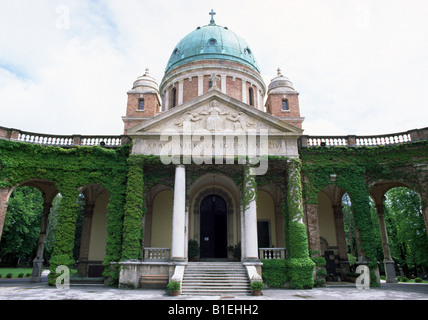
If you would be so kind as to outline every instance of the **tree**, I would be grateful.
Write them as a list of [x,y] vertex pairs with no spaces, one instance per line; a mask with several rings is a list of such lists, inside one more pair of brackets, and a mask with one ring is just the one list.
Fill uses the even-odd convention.
[[417,194],[411,190],[406,188],[395,188],[388,191],[385,196],[385,215],[390,243],[391,252],[394,260],[401,265],[406,276],[410,277],[410,269],[413,269],[416,276],[418,271],[417,267],[428,269],[428,239],[422,211],[421,203]]
[[40,232],[41,221],[43,210],[43,197],[41,192],[35,188],[29,187],[19,187],[10,196],[4,225],[2,238],[0,244],[0,257],[9,256],[12,260],[12,264],[15,265],[20,257],[32,257],[35,253],[37,249],[37,244]]

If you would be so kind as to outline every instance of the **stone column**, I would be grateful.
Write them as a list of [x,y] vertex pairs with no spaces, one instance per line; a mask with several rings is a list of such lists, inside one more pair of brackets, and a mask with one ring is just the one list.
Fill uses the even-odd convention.
[[317,204],[306,204],[306,213],[308,229],[308,234],[309,248],[312,250],[317,251],[321,254],[320,236],[319,233],[318,217],[317,208]]
[[226,75],[221,75],[221,92],[225,94],[227,94],[227,90],[226,87],[227,89],[226,82]]
[[8,197],[10,189],[11,188],[7,188],[3,189],[0,189],[0,239],[1,241],[2,232],[4,224],[6,214],[7,210],[8,202]]
[[340,205],[333,205],[334,223],[335,221],[336,236],[338,244],[339,250],[339,256],[340,260],[348,260],[347,255],[348,251],[347,248],[345,231],[343,217],[342,206]]
[[185,203],[186,197],[186,192],[185,165],[177,165],[175,172],[174,195],[172,224],[172,235],[171,256],[171,260],[176,261],[185,261],[185,220],[186,212],[185,214],[186,207]]
[[384,262],[386,278],[386,283],[398,283],[395,271],[394,262],[391,255],[389,243],[386,226],[384,216],[384,204],[382,203],[380,204],[376,204],[376,208],[379,221],[379,225],[380,229],[382,242],[384,257]]
[[85,204],[84,210],[84,214],[82,226],[82,232],[81,236],[80,247],[78,268],[78,273],[80,276],[87,277],[87,269],[89,254],[90,237],[91,235],[92,220],[94,205],[92,204]]
[[421,194],[422,212],[425,224],[427,235],[428,233],[428,194],[424,193],[421,193]]
[[244,193],[243,198],[244,205],[243,209],[244,217],[244,231],[245,251],[244,261],[254,262],[258,261],[258,244],[257,221],[257,214],[256,195],[257,191],[255,179],[255,176],[249,174],[249,167],[246,167],[244,173],[245,176],[244,181]]
[[165,91],[164,106],[164,110],[165,112],[169,110],[169,90],[167,90]]
[[179,81],[178,92],[178,105],[184,104],[183,103],[183,80],[181,80]]
[[204,95],[203,94],[203,85],[204,77],[203,75],[199,75],[198,78],[198,96]]
[[242,80],[242,102],[244,103],[248,103],[247,100],[247,89],[246,82],[243,78]]
[[285,236],[287,248],[287,253],[286,262],[288,266],[289,278],[289,284],[291,288],[300,287],[309,287],[313,285],[313,270],[315,266],[314,262],[309,257],[307,230],[303,220],[304,216],[303,207],[302,190],[300,168],[300,160],[288,160],[287,173],[287,183],[286,200],[287,210],[285,218],[286,219]]
[[337,205],[333,205],[334,220],[338,247],[339,253],[339,262],[342,276],[350,271],[350,267],[347,254],[348,252],[346,241],[346,237],[344,225],[342,206],[341,204]]
[[44,262],[43,255],[47,234],[48,220],[52,204],[53,203],[44,203],[43,208],[43,212],[40,233],[38,242],[37,253],[35,258],[33,261],[33,266],[32,275],[29,282],[41,282],[41,276],[43,269],[43,264]]

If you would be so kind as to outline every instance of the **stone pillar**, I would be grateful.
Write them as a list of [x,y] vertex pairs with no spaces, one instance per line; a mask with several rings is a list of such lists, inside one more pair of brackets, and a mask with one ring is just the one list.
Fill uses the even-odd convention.
[[227,94],[226,83],[226,75],[221,75],[221,92],[225,94]]
[[8,198],[10,190],[10,188],[6,188],[4,189],[0,189],[0,239],[1,241],[2,232],[6,215],[8,203]]
[[343,217],[342,206],[340,205],[333,205],[334,223],[335,221],[336,236],[339,249],[339,256],[340,260],[348,260],[347,255],[348,251],[347,248],[345,231]]
[[36,257],[33,261],[33,266],[32,275],[29,282],[41,282],[41,276],[43,269],[43,264],[44,262],[43,255],[47,234],[48,220],[52,204],[53,203],[44,203],[43,208],[43,213],[42,217],[40,233],[39,237]]
[[379,221],[379,225],[381,234],[382,244],[384,256],[384,263],[386,278],[386,283],[398,283],[395,271],[394,262],[391,255],[388,237],[387,232],[384,216],[384,206],[383,202],[379,204],[376,204],[376,208]]
[[428,194],[426,193],[421,193],[421,200],[420,198],[422,205],[422,212],[425,224],[427,235],[428,233]]
[[308,238],[309,246],[310,250],[317,251],[321,254],[320,236],[319,233],[318,217],[317,208],[317,204],[306,204],[306,218],[307,216]]
[[204,95],[203,94],[203,85],[204,77],[205,76],[202,75],[198,76],[198,96]]
[[186,198],[186,192],[185,165],[177,165],[175,171],[174,194],[172,226],[172,235],[171,256],[171,260],[176,261],[185,261],[185,228],[186,206],[185,202]]
[[423,213],[426,229],[428,235],[428,205],[425,205],[423,208]]
[[287,167],[287,180],[286,203],[287,208],[285,218],[286,222],[285,226],[285,235],[287,252],[286,263],[288,265],[289,285],[292,288],[313,287],[313,277],[315,265],[309,256],[309,244],[307,236],[307,229],[303,219],[304,215],[303,208],[302,187],[301,183],[300,164],[300,160],[289,160]]
[[82,226],[82,231],[80,245],[79,260],[77,269],[79,276],[87,277],[87,269],[89,254],[90,239],[92,226],[92,220],[94,205],[92,204],[85,204],[84,210],[84,214]]
[[242,102],[244,103],[248,103],[247,100],[247,92],[246,81],[242,79]]
[[178,92],[178,104],[176,105],[180,105],[183,104],[183,80],[181,80],[179,81]]
[[256,195],[257,191],[255,179],[255,176],[249,174],[249,168],[246,166],[244,182],[244,193],[243,197],[244,205],[243,209],[244,213],[244,231],[245,251],[244,261],[254,262],[259,260],[258,257],[258,244],[257,221],[257,214]]
[[338,247],[339,253],[339,261],[341,272],[343,276],[350,271],[350,267],[348,259],[348,251],[347,247],[345,230],[343,216],[342,205],[341,204],[337,205],[333,205],[334,220]]
[[167,90],[165,91],[164,106],[164,110],[165,112],[169,110],[169,90]]

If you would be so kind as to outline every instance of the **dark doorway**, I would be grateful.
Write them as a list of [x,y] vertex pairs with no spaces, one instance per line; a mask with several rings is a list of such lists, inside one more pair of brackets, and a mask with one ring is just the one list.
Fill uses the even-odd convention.
[[200,214],[200,232],[201,236],[200,241],[200,258],[227,258],[227,209],[226,202],[219,195],[209,195],[201,201]]
[[258,240],[258,244],[259,248],[269,248],[270,246],[270,241],[269,222],[267,221],[259,221],[257,222]]

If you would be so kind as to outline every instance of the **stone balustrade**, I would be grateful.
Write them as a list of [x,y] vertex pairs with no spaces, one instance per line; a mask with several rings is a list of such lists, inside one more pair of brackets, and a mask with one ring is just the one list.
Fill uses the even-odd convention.
[[262,259],[285,259],[285,248],[259,248],[259,258]]
[[330,147],[343,146],[347,147],[366,146],[373,146],[390,145],[413,142],[428,139],[428,126],[427,128],[410,130],[405,132],[381,135],[363,136],[350,135],[344,136],[313,136],[305,135],[300,138],[299,145],[304,148],[307,147],[323,146]]
[[[68,147],[79,146],[93,146],[98,145],[109,148],[117,147],[121,145],[125,145],[130,143],[130,138],[125,135],[111,136],[95,135],[91,136],[81,135],[55,135],[27,132],[15,129],[0,127],[0,139],[5,139],[43,145],[50,146]],[[318,146],[334,147],[339,146],[347,147],[392,145],[396,144],[413,142],[428,139],[428,127],[421,129],[414,129],[405,132],[381,135],[361,136],[352,135],[342,136],[315,136],[303,135],[299,140],[299,146],[304,148]]]
[[27,132],[15,129],[0,127],[0,139],[5,139],[48,146],[70,147],[79,146],[93,146],[97,145],[108,148],[113,148],[130,143],[130,138],[125,135],[115,136],[93,135],[89,136],[83,135],[56,135],[46,134]]
[[170,255],[171,249],[169,248],[161,248],[145,247],[143,251],[143,260],[146,261],[169,261],[170,259]]

